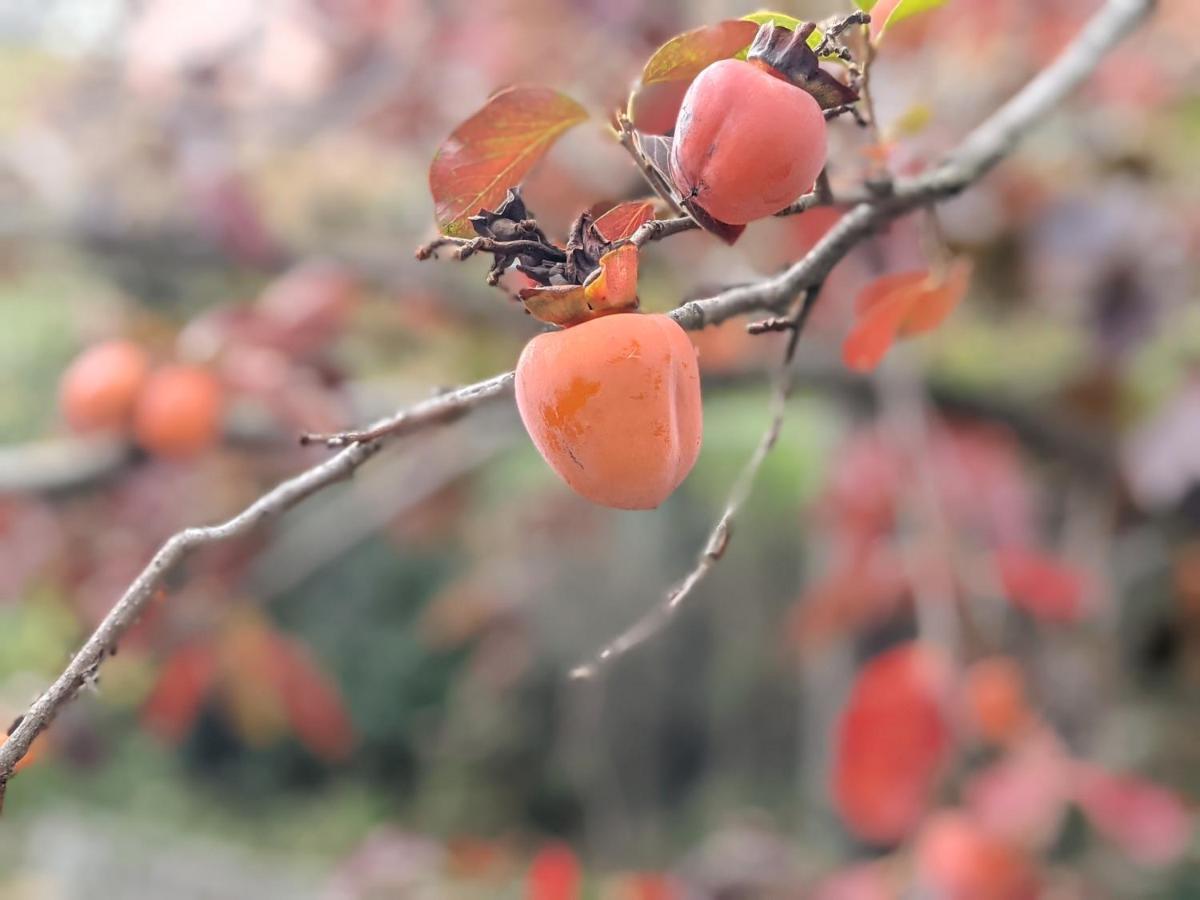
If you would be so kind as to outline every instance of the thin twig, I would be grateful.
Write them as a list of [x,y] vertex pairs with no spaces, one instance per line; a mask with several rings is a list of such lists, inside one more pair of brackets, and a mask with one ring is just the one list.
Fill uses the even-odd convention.
[[725,554],[733,532],[734,521],[750,494],[763,464],[779,437],[794,382],[793,362],[798,341],[820,289],[816,285],[808,290],[789,318],[791,335],[776,374],[771,404],[771,419],[761,438],[730,490],[723,513],[712,530],[696,565],[665,597],[632,625],[603,647],[589,661],[571,669],[570,676],[573,680],[594,678],[603,667],[658,634],[682,607],[685,601]]
[[[1108,0],[1060,56],[978,128],[939,166],[926,174],[897,182],[893,194],[862,202],[849,211],[804,258],[778,276],[682,305],[671,314],[685,328],[696,329],[753,311],[783,312],[798,293],[819,284],[851,247],[883,224],[917,208],[954,196],[988,172],[1034,124],[1076,87],[1097,67],[1109,49],[1126,37],[1154,6],[1154,0]],[[222,525],[182,530],[164,544],[56,680],[32,705],[7,742],[0,746],[0,804],[13,769],[55,716],[94,677],[104,659],[159,592],[166,576],[195,548],[242,536],[322,489],[349,476],[382,446],[381,440],[351,444],[336,455],[274,488]],[[512,373],[507,373],[442,395],[391,417],[405,423],[388,437],[447,421],[466,409],[505,395],[512,386]],[[727,527],[708,549],[717,550],[728,538]]]

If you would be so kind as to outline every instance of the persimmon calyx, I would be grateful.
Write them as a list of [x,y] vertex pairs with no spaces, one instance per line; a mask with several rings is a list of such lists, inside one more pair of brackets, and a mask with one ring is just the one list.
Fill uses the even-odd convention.
[[860,96],[855,88],[842,82],[820,67],[818,55],[806,42],[816,27],[812,22],[803,23],[795,32],[771,22],[766,22],[759,29],[747,55],[747,61],[761,66],[809,93],[823,109],[832,109],[856,102]]

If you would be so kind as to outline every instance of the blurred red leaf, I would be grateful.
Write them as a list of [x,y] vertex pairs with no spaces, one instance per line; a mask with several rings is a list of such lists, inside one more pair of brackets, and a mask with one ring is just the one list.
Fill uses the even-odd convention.
[[850,369],[866,372],[875,368],[896,339],[933,330],[944,320],[965,295],[969,282],[971,267],[966,260],[954,260],[942,276],[923,271],[902,272],[883,276],[865,287],[856,300],[857,320],[843,344],[843,360]]
[[670,876],[661,873],[648,872],[629,875],[622,879],[614,900],[682,900],[683,893],[676,883]]
[[654,204],[649,201],[627,201],[618,204],[595,220],[594,227],[604,240],[614,242],[628,238],[642,225],[654,218]]
[[214,647],[209,643],[193,643],[179,648],[168,657],[160,672],[158,680],[141,712],[141,721],[149,731],[174,744],[179,744],[189,733],[217,676],[217,657]]
[[890,878],[885,867],[877,863],[858,863],[825,878],[815,887],[810,900],[899,900],[900,894]]
[[492,209],[499,205],[508,189],[518,185],[532,167],[564,132],[587,118],[587,111],[574,100],[552,89],[537,85],[517,85],[495,93],[479,111],[459,125],[438,149],[429,171],[429,185],[435,202],[437,223],[444,233],[461,237],[475,234],[467,219],[484,208]]
[[653,134],[664,134],[673,131],[680,105],[690,83],[706,67],[716,61],[734,56],[750,44],[758,29],[757,23],[741,20],[726,20],[677,35],[656,50],[647,62],[629,100],[628,114],[637,130]]
[[578,900],[581,893],[582,876],[580,864],[575,854],[569,846],[560,843],[548,845],[539,850],[531,862],[527,880],[526,900]]
[[951,735],[944,708],[949,672],[937,652],[914,642],[898,646],[872,659],[859,673],[838,724],[834,750],[833,797],[836,808],[848,827],[863,839],[878,843],[896,842],[911,832],[920,821],[950,746]]
[[276,684],[283,702],[289,722],[298,740],[317,757],[328,762],[338,762],[348,758],[356,743],[355,732],[337,687],[317,665],[306,646],[278,635],[275,640]]
[[931,817],[922,829],[915,850],[917,873],[922,887],[931,891],[930,895],[949,900],[1033,900],[1038,894],[1036,873],[1030,860],[1020,849],[982,829],[966,815],[956,811],[946,811]]
[[1088,579],[1079,568],[1052,555],[1033,549],[1022,547],[1008,547],[996,551],[994,559],[1003,589],[1011,602],[1031,615],[1044,621],[1063,623],[1077,621],[1083,612]]
[[1057,738],[1050,732],[1043,730],[1022,741],[1008,756],[977,773],[966,783],[963,793],[966,805],[980,825],[990,832],[1021,846],[1042,850],[1051,845],[1057,836],[1066,813],[1070,795],[1070,760]]
[[1192,837],[1194,822],[1180,797],[1173,792],[1136,776],[1114,774],[1096,766],[1077,764],[1074,782],[1075,799],[1092,826],[1139,864],[1150,867],[1164,867],[1175,863],[1186,853]]
[[792,639],[802,652],[818,647],[830,640],[888,616],[898,608],[909,589],[909,577],[902,562],[882,541],[868,544],[861,553],[851,553],[825,578],[807,587],[796,604],[790,625]]

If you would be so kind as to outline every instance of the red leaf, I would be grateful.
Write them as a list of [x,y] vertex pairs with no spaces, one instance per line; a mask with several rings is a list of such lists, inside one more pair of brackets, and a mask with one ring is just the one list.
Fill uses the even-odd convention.
[[955,260],[941,277],[921,270],[884,275],[867,286],[856,299],[857,320],[843,344],[843,360],[849,368],[865,372],[875,368],[897,338],[927,332],[941,324],[966,293],[970,275],[970,264],[963,260]]
[[864,839],[879,843],[894,843],[909,834],[920,821],[950,746],[951,733],[943,705],[949,675],[942,658],[932,650],[914,642],[900,645],[872,659],[859,674],[838,724],[834,754],[833,795],[835,806],[849,828]]
[[917,873],[922,888],[930,892],[928,896],[943,897],[949,900],[1033,900],[1038,894],[1037,879],[1031,861],[1020,849],[985,831],[967,816],[957,811],[946,811],[933,816],[922,829],[915,851]]
[[1071,762],[1057,738],[1050,732],[1044,731],[1027,738],[1008,756],[979,772],[966,783],[963,792],[966,804],[979,824],[989,831],[1018,845],[1038,850],[1046,849],[1057,838],[1070,798]]
[[356,742],[355,732],[337,687],[316,664],[307,648],[298,642],[277,635],[275,652],[277,685],[290,724],[297,738],[317,757],[328,762],[338,762],[347,758],[353,750]]
[[1113,774],[1095,766],[1080,764],[1076,768],[1075,799],[1093,827],[1120,848],[1137,863],[1150,867],[1166,867],[1178,861],[1186,852],[1191,841],[1194,823],[1181,800],[1175,793],[1136,776]]
[[631,237],[639,227],[654,218],[654,204],[649,201],[627,201],[618,204],[595,220],[594,227],[603,239],[609,242],[615,242]]
[[680,888],[670,876],[659,873],[648,872],[629,875],[622,879],[614,900],[682,900],[683,894]]
[[570,847],[564,844],[551,844],[541,849],[531,862],[527,880],[526,900],[579,900],[582,878],[579,861]]
[[995,562],[1003,588],[1012,603],[1036,618],[1049,622],[1064,623],[1077,621],[1083,613],[1088,581],[1086,576],[1079,568],[1056,557],[1037,550],[1020,547],[1012,547],[998,550],[995,555]]
[[448,235],[471,236],[475,233],[467,219],[482,209],[494,209],[503,199],[508,189],[517,185],[563,132],[588,118],[586,110],[571,98],[549,88],[536,85],[517,85],[494,94],[480,110],[457,127],[438,149],[429,171],[429,184],[435,203],[438,226]]
[[758,29],[757,23],[741,20],[726,20],[677,35],[655,51],[647,62],[638,83],[630,97],[628,115],[639,131],[655,134],[665,134],[673,130],[683,96],[692,80],[706,67],[716,61],[734,56],[750,45]]
[[181,743],[190,731],[214,682],[217,672],[217,654],[210,643],[196,643],[179,648],[167,660],[160,671],[159,678],[142,710],[141,719],[144,726],[159,737],[174,744]]
[[864,552],[850,554],[824,579],[808,586],[797,603],[791,624],[793,639],[802,651],[818,647],[832,639],[884,618],[896,610],[909,590],[909,575],[902,561],[882,542],[872,542],[864,548]]

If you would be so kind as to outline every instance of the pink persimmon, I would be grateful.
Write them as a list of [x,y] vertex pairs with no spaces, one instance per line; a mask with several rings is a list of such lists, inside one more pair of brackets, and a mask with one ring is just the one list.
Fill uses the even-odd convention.
[[812,188],[826,161],[826,125],[821,107],[811,94],[781,77],[763,64],[726,58],[709,66],[694,80],[685,95],[676,126],[670,159],[670,173],[677,189],[715,219],[734,226],[773,215]]

